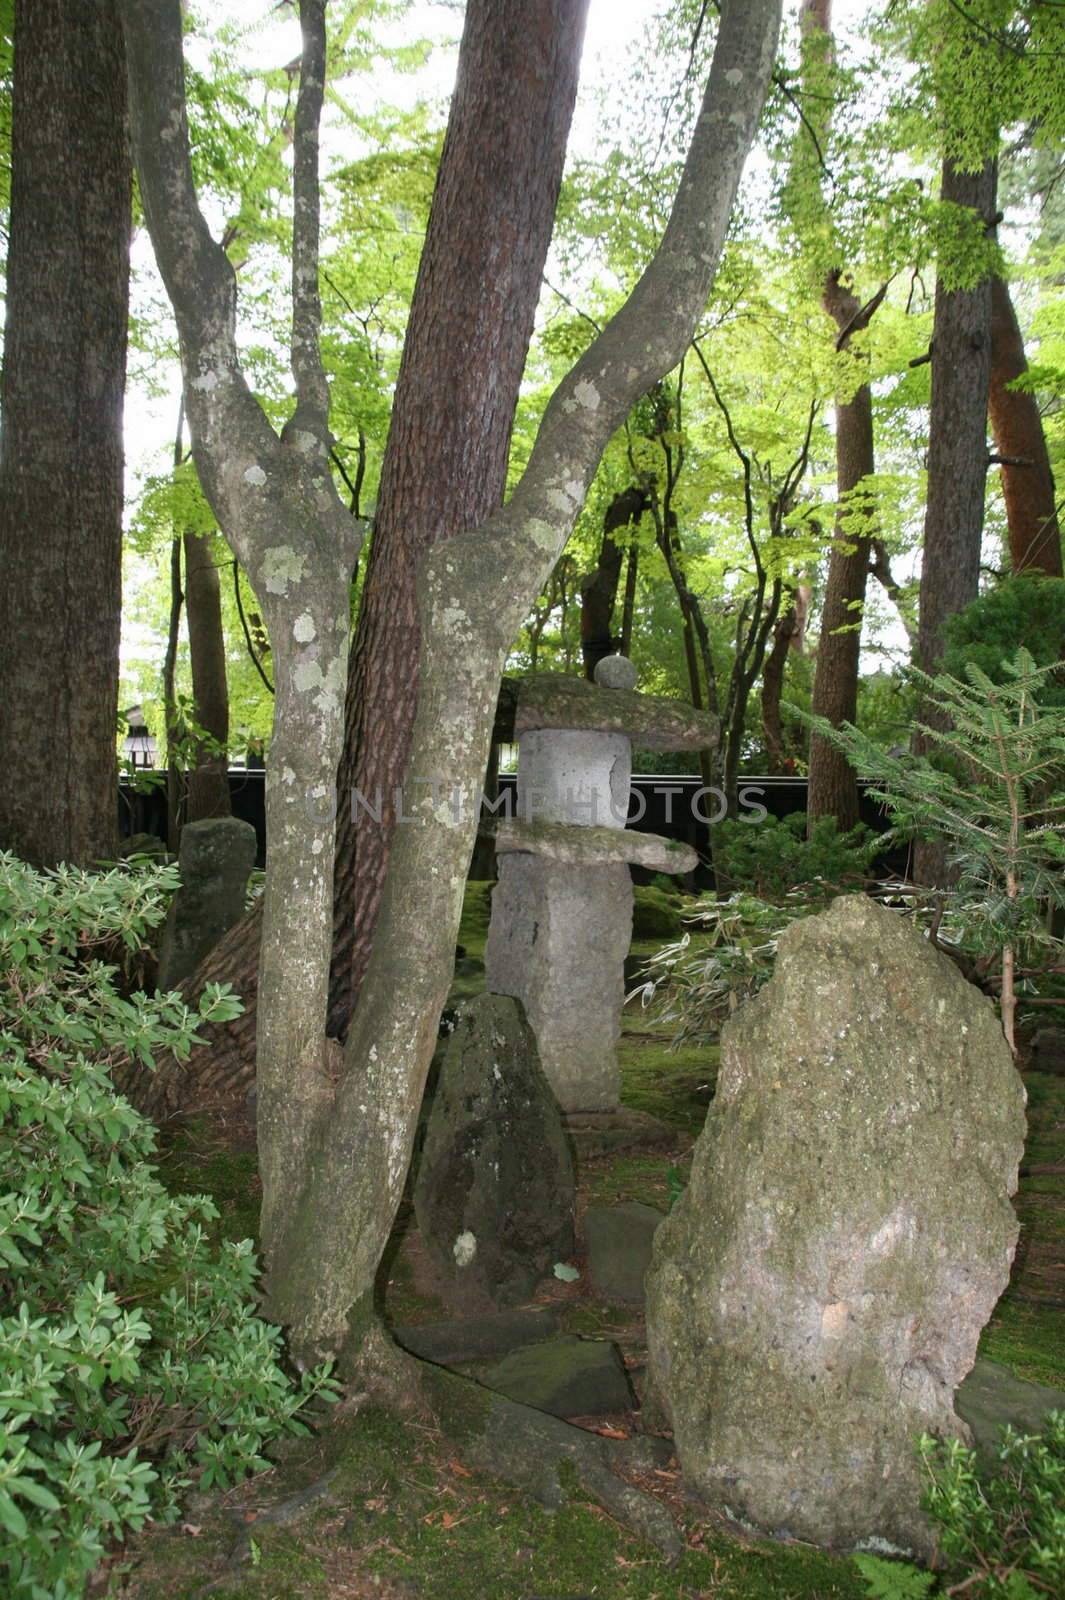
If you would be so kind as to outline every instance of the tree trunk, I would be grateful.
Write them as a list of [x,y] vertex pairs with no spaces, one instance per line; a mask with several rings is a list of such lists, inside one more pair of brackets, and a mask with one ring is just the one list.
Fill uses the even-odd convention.
[[[209,735],[212,745],[200,745],[188,774],[187,822],[232,815],[228,775],[229,705],[219,575],[212,549],[212,539],[188,531],[184,534],[186,623],[188,631],[195,721]],[[221,751],[211,748],[215,743],[223,747]]]
[[[494,721],[500,672],[508,649],[569,536],[603,451],[637,399],[682,358],[705,306],[742,168],[754,136],[775,55],[781,8],[778,0],[725,0],[709,82],[671,217],[657,253],[630,297],[553,394],[520,483],[506,505],[482,526],[428,552],[417,585],[421,628],[420,690],[411,748],[411,772],[441,777],[467,795],[481,783]],[[474,807],[459,810],[420,788],[408,807],[412,822],[396,832],[388,878],[367,972],[346,1045],[343,1078],[318,1120],[315,1159],[278,1214],[286,1222],[268,1282],[267,1313],[287,1326],[300,1361],[338,1348],[360,1351],[372,1317],[372,1285],[400,1203],[441,1005],[447,993],[476,818]]]
[[1035,395],[1008,387],[1028,370],[1022,336],[1006,280],[994,275],[991,281],[991,357],[989,413],[996,454],[1001,458],[1000,473],[1007,520],[1011,568],[1014,575],[1043,573],[1053,577],[1063,577],[1061,539],[1055,499],[1055,487],[1039,408]]
[[606,511],[597,567],[581,584],[581,643],[585,677],[592,682],[598,662],[614,652],[613,617],[624,557],[623,548],[613,535],[626,527],[636,525],[649,504],[646,492],[634,485],[616,495]]
[[[471,0],[467,6],[456,87],[403,352],[353,653],[346,707],[345,744],[339,779],[336,903],[330,1030],[343,1034],[369,957],[396,816],[395,792],[405,779],[418,696],[419,641],[415,578],[419,558],[438,541],[478,525],[503,503],[511,429],[556,208],[576,90],[587,0]],[[384,805],[380,825],[363,811],[352,819],[352,790]]]
[[781,705],[785,667],[798,629],[798,615],[794,600],[779,618],[774,628],[772,649],[767,654],[763,670],[762,689],[762,713],[767,772],[771,775],[782,775],[785,769],[785,752],[781,712]]
[[634,542],[629,548],[626,565],[626,577],[623,603],[622,622],[619,645],[621,654],[629,656],[631,652],[639,561],[639,546]]
[[[987,425],[991,362],[992,291],[990,274],[972,288],[951,287],[940,264],[935,297],[926,515],[919,600],[918,663],[926,673],[936,673],[944,648],[943,627],[948,619],[977,597],[983,525],[987,466]],[[989,160],[977,174],[961,173],[949,159],[943,165],[941,199],[973,209],[990,230],[995,206],[995,164]],[[918,881],[929,885],[941,880],[944,870],[943,850],[936,844],[917,843],[913,871]],[[924,742],[917,737],[914,748],[920,751]]]
[[121,34],[114,0],[15,0],[11,191],[0,453],[0,846],[41,867],[65,861],[83,865],[115,854],[118,803],[116,750],[123,489],[122,413],[126,355],[131,177],[126,120],[126,86]]
[[[835,727],[856,717],[862,618],[871,552],[871,531],[857,536],[845,527],[848,516],[857,515],[867,519],[868,509],[861,501],[861,483],[875,471],[872,397],[869,385],[863,381],[849,401],[836,403],[837,511],[824,598],[812,700],[813,714],[827,718]],[[841,832],[854,828],[859,820],[857,778],[845,757],[817,733],[811,735],[807,812],[809,826],[824,816],[834,817]],[[836,273],[826,283],[824,305],[841,332],[853,326],[863,307],[854,292],[842,288]]]
[[[347,618],[336,580],[350,576],[354,539],[324,468],[327,440],[325,376],[313,358],[317,194],[308,187],[311,143],[300,144],[302,101],[322,89],[325,26],[320,0],[302,0],[306,45],[296,123],[293,360],[298,399],[295,416],[277,441],[243,379],[236,348],[232,272],[207,232],[192,186],[181,69],[181,19],[176,0],[123,0],[141,188],[163,274],[181,326],[192,431],[205,490],[263,594],[275,644],[277,699],[268,802],[271,855],[267,878],[258,1041],[258,1116],[268,1314],[287,1327],[294,1358],[302,1364],[339,1349],[374,1351],[372,1287],[401,1197],[441,1005],[447,992],[477,814],[418,786],[408,825],[397,831],[369,967],[341,1066],[324,1037],[333,828],[301,812],[337,742],[343,674],[338,635]],[[726,0],[705,97],[670,219],[655,255],[630,297],[554,392],[524,472],[504,510],[425,556],[417,584],[420,690],[411,748],[411,771],[472,797],[484,773],[505,654],[570,535],[604,450],[637,399],[681,359],[705,307],[741,175],[761,114],[779,35],[781,0]],[[311,654],[307,634],[325,634]]]

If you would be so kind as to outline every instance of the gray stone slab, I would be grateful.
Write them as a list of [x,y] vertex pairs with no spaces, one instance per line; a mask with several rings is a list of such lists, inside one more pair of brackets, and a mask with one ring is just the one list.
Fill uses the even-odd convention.
[[642,1304],[644,1299],[644,1278],[651,1261],[654,1236],[665,1215],[661,1211],[638,1202],[627,1202],[612,1206],[589,1206],[584,1218],[589,1278],[595,1290],[609,1300]]
[[1065,1411],[1065,1391],[1031,1382],[1017,1377],[1005,1366],[980,1358],[958,1388],[955,1397],[955,1409],[972,1431],[975,1446],[986,1461],[996,1458],[1001,1429],[1009,1424],[1018,1432],[1028,1434],[1042,1432],[1047,1413],[1056,1410]]
[[516,1349],[524,1348],[554,1336],[559,1330],[559,1315],[557,1309],[546,1307],[540,1309],[518,1309],[419,1325],[400,1325],[390,1330],[397,1343],[412,1354],[439,1365],[452,1366],[501,1357]]
[[180,887],[171,903],[163,931],[159,961],[158,988],[162,993],[176,988],[191,974],[224,934],[244,915],[247,886],[256,858],[256,836],[253,826],[233,817],[208,819],[186,825],[182,831],[179,854]]
[[569,729],[537,729],[520,734],[517,776],[516,808],[518,818],[525,823],[552,822],[573,826],[621,830],[626,826],[631,778],[631,744],[627,737],[619,733]]
[[972,1365],[980,1332],[1007,1283],[1019,1227],[1011,1205],[1025,1136],[1024,1091],[993,1007],[904,917],[860,894],[836,899],[825,913],[795,922],[781,935],[773,977],[723,1028],[716,1097],[696,1146],[689,1185],[657,1232],[645,1289],[652,1388],[667,1404],[685,1480],[700,1496],[765,1531],[846,1549],[875,1538],[927,1556],[935,1537],[921,1506],[923,1480],[912,1442],[924,1431],[943,1438],[968,1436],[954,1409],[954,1390]]
[[483,1376],[482,1382],[515,1401],[559,1417],[614,1414],[632,1407],[633,1397],[624,1365],[616,1344],[564,1335],[508,1355]]
[[524,852],[569,865],[580,866],[608,865],[621,862],[668,874],[680,875],[694,870],[698,863],[698,853],[688,845],[654,834],[596,826],[573,827],[563,823],[541,822],[527,823],[515,818],[500,821],[495,831],[496,854]]

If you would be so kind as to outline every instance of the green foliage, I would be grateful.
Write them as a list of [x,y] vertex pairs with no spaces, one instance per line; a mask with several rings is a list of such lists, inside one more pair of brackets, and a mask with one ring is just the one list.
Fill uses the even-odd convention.
[[795,895],[781,907],[747,894],[738,894],[726,899],[708,898],[697,903],[685,920],[689,928],[678,941],[659,950],[640,972],[642,1005],[653,1010],[657,1021],[674,1027],[673,1048],[714,1041],[723,1023],[742,1001],[754,994],[771,976],[779,935],[790,922],[819,908],[816,904]]
[[680,924],[681,909],[674,894],[659,887],[652,885],[638,888],[634,892],[633,938],[637,940],[664,938],[676,933]]
[[816,821],[808,839],[806,813],[796,813],[782,819],[767,817],[759,823],[738,820],[721,822],[714,831],[714,858],[729,885],[764,900],[782,899],[797,888],[812,896],[828,896],[841,889],[864,883],[881,841],[864,824],[840,835],[833,817]]
[[137,950],[162,917],[178,877],[170,865],[92,874],[64,867],[41,875],[5,853],[0,862],[0,1566],[6,1593],[29,1600],[69,1600],[79,1594],[108,1542],[154,1518],[171,1518],[182,1487],[225,1485],[264,1465],[264,1448],[281,1433],[302,1430],[297,1413],[334,1387],[324,1368],[292,1384],[281,1366],[281,1334],[253,1314],[256,1268],[249,1243],[209,1245],[215,1206],[203,1195],[170,1196],[155,1175],[155,1131],[113,1087],[112,1072],[150,1066],[160,1050],[185,1058],[196,1042],[198,1023],[226,1021],[239,1013],[239,1002],[220,986],[208,986],[195,1013],[177,995],[123,995],[101,954]]
[[942,1581],[907,1564],[861,1555],[854,1558],[868,1584],[868,1594],[880,1600],[905,1600],[931,1593],[967,1594],[978,1600],[1037,1600],[1041,1596],[1061,1593],[1065,1587],[1065,1411],[1048,1415],[1043,1435],[1021,1436],[1008,1426],[1003,1432],[995,1470],[987,1475],[978,1471],[976,1453],[956,1440],[943,1441],[924,1436],[919,1447],[929,1482],[921,1503],[939,1529],[938,1564],[945,1568]]
[[[1023,575],[1004,580],[950,618],[944,630],[946,646],[942,660],[942,671],[958,679],[965,679],[970,664],[975,666],[990,680],[998,685],[1009,679],[1008,665],[1022,647],[1028,651],[1037,667],[1050,667],[1065,659],[1065,580]],[[1065,673],[1049,677],[1039,696],[1046,706],[1065,706]]]
[[1048,907],[1065,905],[1065,707],[1048,704],[1053,668],[1038,668],[1026,650],[1004,666],[1004,682],[997,683],[970,662],[966,682],[943,673],[933,678],[915,671],[912,676],[925,695],[932,716],[917,725],[929,740],[937,760],[887,753],[849,724],[836,731],[822,719],[805,719],[845,753],[860,774],[874,781],[873,793],[889,808],[902,833],[945,840],[958,875],[951,894],[962,906],[971,941],[989,953],[1012,949],[1020,939],[1031,945],[1051,940],[1046,924]]
[[871,1600],[920,1600],[930,1593],[936,1582],[935,1574],[922,1571],[905,1562],[858,1553],[853,1560],[866,1581]]

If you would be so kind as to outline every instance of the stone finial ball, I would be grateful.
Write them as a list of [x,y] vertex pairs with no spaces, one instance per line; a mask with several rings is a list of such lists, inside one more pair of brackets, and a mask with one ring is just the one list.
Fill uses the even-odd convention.
[[636,667],[630,659],[622,655],[615,654],[604,657],[597,664],[594,671],[594,681],[598,686],[609,689],[634,690],[636,685],[638,676]]

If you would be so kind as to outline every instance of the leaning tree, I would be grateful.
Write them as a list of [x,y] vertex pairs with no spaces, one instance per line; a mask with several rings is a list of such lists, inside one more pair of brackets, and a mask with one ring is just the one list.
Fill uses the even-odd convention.
[[779,32],[781,0],[725,0],[713,63],[668,225],[657,251],[629,298],[556,389],[524,472],[507,504],[479,525],[431,549],[419,570],[420,689],[407,772],[423,780],[408,797],[409,824],[396,832],[370,959],[343,1055],[325,1036],[332,911],[333,829],[330,800],[341,739],[349,576],[360,537],[329,475],[328,394],[318,348],[318,131],[325,72],[325,0],[302,0],[303,56],[295,129],[291,352],[297,405],[280,436],[270,427],[243,374],[236,344],[236,280],[199,210],[192,175],[184,91],[180,0],[122,0],[136,160],[150,233],[178,322],[195,462],[220,525],[255,585],[272,632],[276,674],[275,724],[266,789],[270,848],[260,972],[257,1109],[268,1311],[286,1326],[298,1360],[343,1351],[352,1367],[375,1353],[372,1285],[402,1194],[423,1087],[447,990],[505,653],[570,534],[604,449],[637,398],[681,360],[706,302],[744,164],[760,118]]

